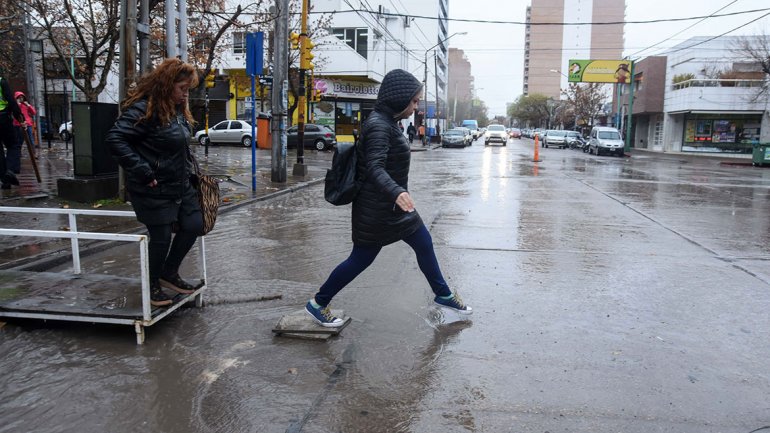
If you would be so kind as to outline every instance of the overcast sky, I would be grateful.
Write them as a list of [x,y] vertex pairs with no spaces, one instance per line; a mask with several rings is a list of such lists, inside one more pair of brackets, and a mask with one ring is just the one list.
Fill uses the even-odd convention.
[[[450,39],[449,45],[463,50],[471,64],[478,96],[488,105],[490,117],[505,113],[506,103],[512,102],[522,93],[524,32],[524,25],[476,23],[449,21],[449,34],[466,31],[468,35],[457,35]],[[721,9],[720,14],[749,10],[770,8],[770,0],[626,0],[626,21],[679,18],[710,15]],[[530,0],[449,0],[449,17],[476,20],[525,21],[526,6],[530,4]],[[649,24],[626,24],[624,55],[631,55],[672,36],[699,21],[698,20]],[[634,57],[658,54],[668,48],[694,36],[715,36],[756,19],[770,12],[768,11],[717,18],[710,18],[667,40],[653,49],[642,52]],[[728,34],[741,35],[755,33],[763,29],[770,35],[770,15]]]

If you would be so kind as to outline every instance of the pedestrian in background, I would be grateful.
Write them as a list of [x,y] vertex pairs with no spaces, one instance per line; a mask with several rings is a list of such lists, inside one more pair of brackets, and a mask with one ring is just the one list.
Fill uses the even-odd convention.
[[410,146],[397,124],[403,119],[410,117],[418,106],[422,93],[422,83],[406,71],[398,69],[389,72],[383,79],[373,112],[363,124],[361,142],[357,148],[357,176],[364,181],[352,205],[352,232],[353,248],[348,258],[337,266],[312,299],[308,301],[305,308],[317,323],[325,327],[338,327],[344,325],[344,321],[332,315],[328,307],[333,297],[369,266],[384,246],[403,240],[414,250],[420,270],[425,276],[434,294],[434,304],[464,314],[470,314],[473,310],[464,304],[458,295],[452,292],[443,277],[435,254],[431,237],[416,209],[408,189],[408,175],[410,164]]
[[416,129],[412,123],[410,122],[409,126],[407,128],[407,133],[410,144],[413,142],[413,139],[416,134]]
[[425,143],[424,139],[425,135],[425,129],[424,125],[421,124],[418,128],[418,137],[419,141],[423,143],[423,146]]
[[0,75],[0,188],[5,189],[10,189],[12,185],[19,185],[19,181],[8,165],[8,158],[13,158],[18,143],[16,133],[13,122],[15,120],[24,125],[24,118],[18,105],[15,99],[11,97],[12,93],[7,81]]
[[[149,235],[149,270],[152,306],[172,305],[173,300],[161,288],[167,288],[182,294],[192,294],[198,288],[181,279],[178,272],[182,261],[203,231],[203,221],[196,190],[193,184],[196,180],[188,148],[193,120],[188,104],[189,89],[198,86],[198,77],[195,67],[173,57],[164,61],[140,80],[122,104],[122,113],[105,139],[113,155],[126,173],[126,187],[138,220],[146,225]],[[179,228],[171,241],[174,226]]]
[[[35,123],[34,119],[37,113],[35,108],[28,102],[24,92],[16,91],[14,96],[19,106],[26,123],[26,128],[21,127],[21,125],[16,122],[13,123],[26,133],[30,139],[30,143],[35,143],[34,130]],[[22,146],[24,141],[24,136],[19,136],[19,145]]]

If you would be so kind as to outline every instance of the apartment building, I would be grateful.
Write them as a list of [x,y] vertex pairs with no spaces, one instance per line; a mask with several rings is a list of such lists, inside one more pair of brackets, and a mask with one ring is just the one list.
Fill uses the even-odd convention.
[[[525,33],[524,77],[523,95],[538,93],[556,99],[560,97],[561,89],[568,87],[566,70],[569,59],[622,59],[624,36],[623,24],[597,25],[591,23],[623,22],[625,17],[625,0],[532,0],[531,6],[527,7]],[[571,23],[586,23],[582,25],[571,25]]]
[[[312,0],[313,12],[331,14],[331,24],[314,39],[315,68],[313,86],[321,96],[321,101],[311,105],[310,118],[316,123],[327,125],[336,132],[340,141],[352,140],[352,133],[373,109],[381,81],[388,71],[399,68],[409,71],[426,84],[424,94],[427,104],[427,111],[423,108],[405,123],[413,122],[418,126],[425,119],[430,135],[436,134],[436,126],[443,128],[445,121],[449,70],[448,51],[448,0],[430,0],[414,2],[369,1],[351,0]],[[238,35],[234,33],[232,50],[226,54],[221,71],[230,77],[244,76],[243,67],[245,53]],[[242,116],[252,98],[246,80],[235,78],[231,82],[243,81],[243,85],[231,85],[230,93],[235,96],[229,103],[227,115],[231,119]]]

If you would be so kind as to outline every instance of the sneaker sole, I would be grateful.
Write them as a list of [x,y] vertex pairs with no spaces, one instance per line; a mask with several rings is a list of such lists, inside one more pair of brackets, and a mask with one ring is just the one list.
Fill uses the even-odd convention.
[[332,328],[337,328],[342,326],[342,325],[346,322],[342,321],[338,324],[333,324],[325,323],[316,318],[306,307],[305,309],[306,313],[311,316],[312,319],[318,324],[323,327]]
[[446,310],[455,312],[459,314],[466,315],[470,315],[472,314],[472,310],[461,310],[457,309],[435,302],[434,303],[435,305]]
[[159,282],[161,287],[169,289],[181,294],[190,294],[194,293],[194,290],[186,290],[179,287],[161,278],[160,277]]

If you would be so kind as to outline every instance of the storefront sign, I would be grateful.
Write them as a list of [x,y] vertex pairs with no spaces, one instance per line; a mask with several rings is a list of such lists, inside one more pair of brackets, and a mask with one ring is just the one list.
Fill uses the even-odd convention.
[[573,82],[600,83],[630,83],[630,78],[631,60],[569,60],[568,81]]
[[315,88],[318,94],[324,97],[350,98],[365,99],[376,99],[379,91],[380,84],[378,83],[324,79],[315,79]]

